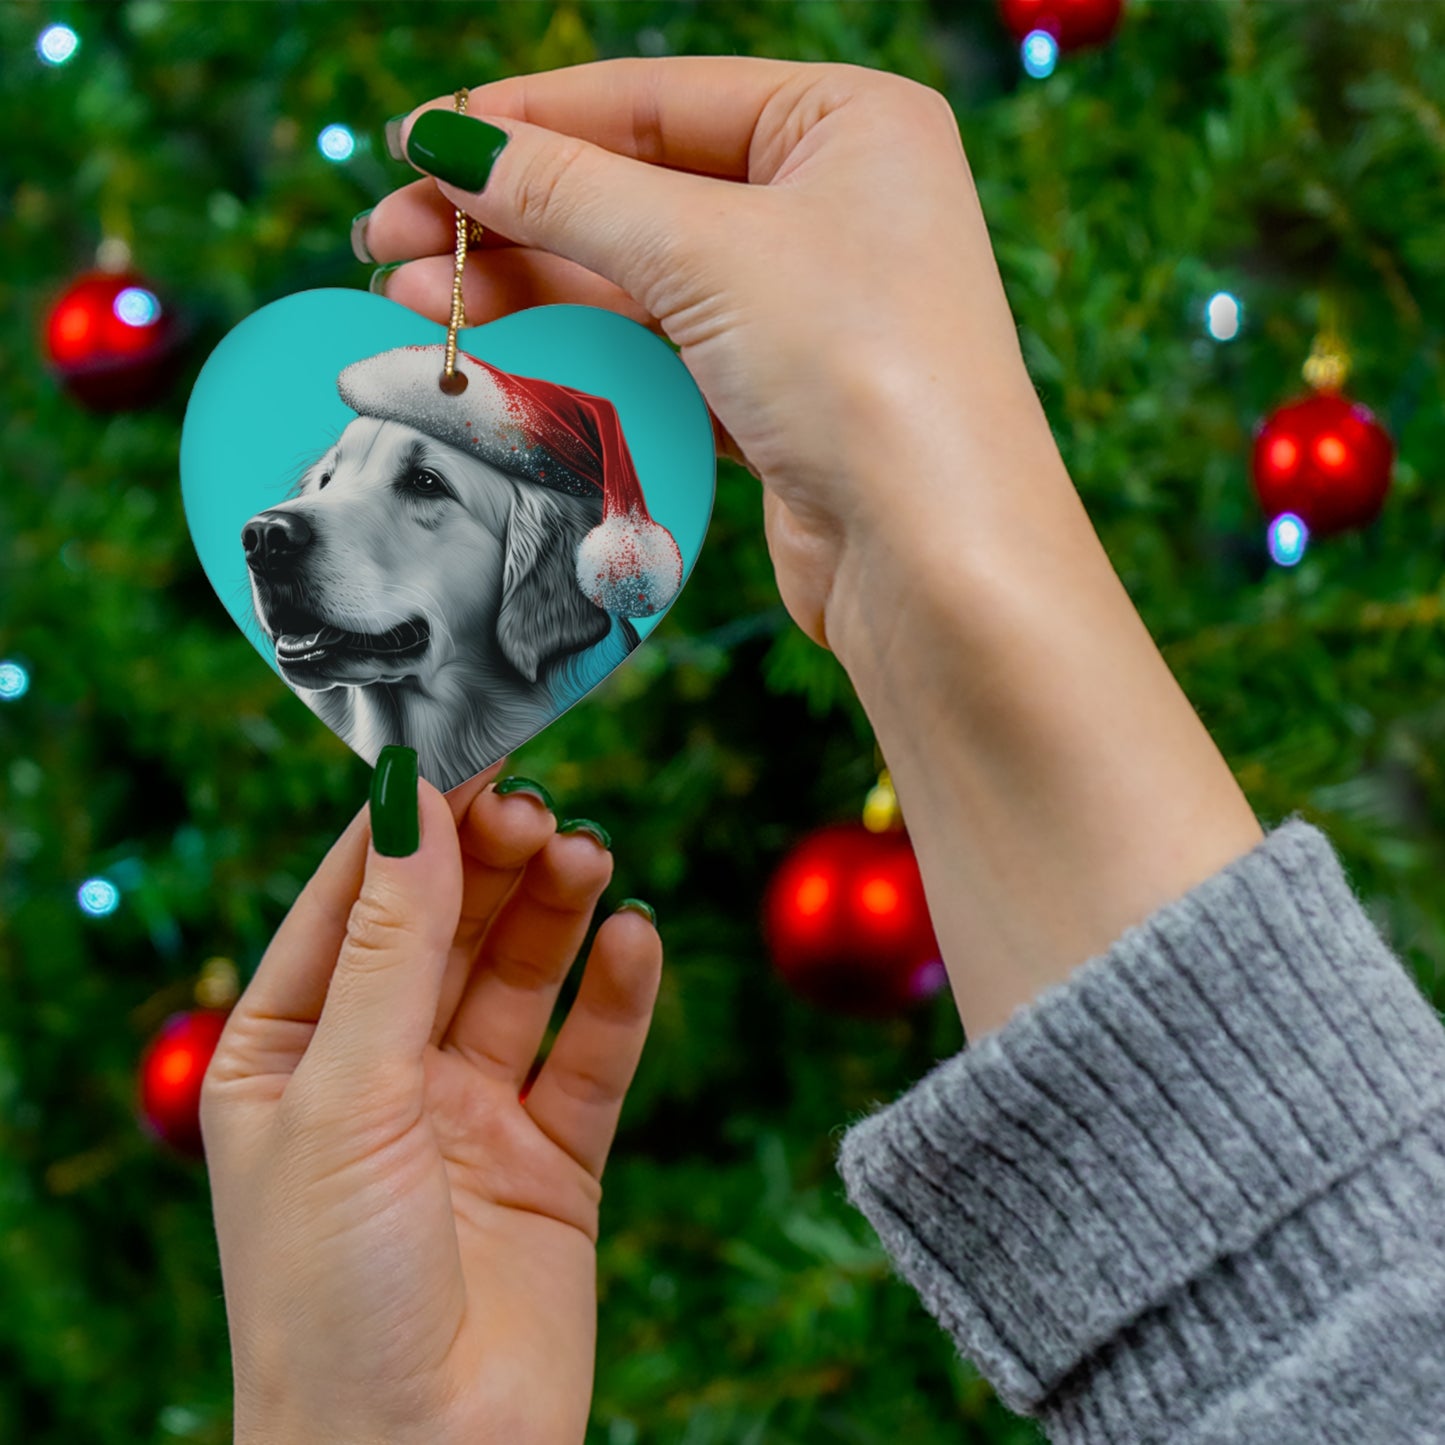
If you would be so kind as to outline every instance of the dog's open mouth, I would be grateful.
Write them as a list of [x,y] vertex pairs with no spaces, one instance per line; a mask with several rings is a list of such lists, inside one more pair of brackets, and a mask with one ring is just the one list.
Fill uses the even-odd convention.
[[335,627],[294,608],[286,608],[281,615],[271,617],[277,664],[313,667],[341,657],[372,656],[398,660],[422,654],[429,642],[430,627],[424,617],[406,621],[380,633],[366,634]]

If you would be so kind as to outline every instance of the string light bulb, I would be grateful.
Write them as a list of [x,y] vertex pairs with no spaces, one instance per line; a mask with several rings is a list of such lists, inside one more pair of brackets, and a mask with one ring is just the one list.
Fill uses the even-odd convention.
[[319,134],[317,144],[322,155],[328,160],[334,163],[340,163],[350,159],[355,152],[356,144],[354,135],[348,126],[337,124],[332,124],[326,126]]
[[1020,51],[1023,68],[1030,77],[1043,80],[1054,73],[1059,56],[1059,42],[1048,30],[1038,29],[1029,33],[1021,44]]
[[36,42],[36,50],[39,57],[45,64],[54,67],[62,66],[73,58],[79,47],[79,37],[72,28],[63,24],[52,24],[42,31]]
[[103,877],[92,877],[84,882],[77,891],[77,901],[82,911],[92,917],[106,917],[114,913],[118,907],[121,899],[120,891],[112,881]]
[[1236,297],[1226,291],[1219,291],[1210,298],[1205,309],[1205,326],[1209,335],[1216,341],[1227,342],[1238,336],[1243,324],[1243,307]]
[[7,702],[17,701],[25,695],[30,685],[30,677],[26,668],[18,662],[8,659],[0,662],[0,701]]
[[1290,567],[1297,565],[1303,557],[1309,540],[1308,527],[1300,517],[1290,512],[1285,512],[1274,518],[1269,525],[1267,537],[1268,550],[1273,561],[1281,566]]

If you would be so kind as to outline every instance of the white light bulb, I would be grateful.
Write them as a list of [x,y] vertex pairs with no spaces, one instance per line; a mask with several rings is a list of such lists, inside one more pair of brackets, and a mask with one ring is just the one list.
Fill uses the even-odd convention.
[[1021,59],[1026,73],[1034,78],[1041,79],[1050,76],[1056,67],[1059,54],[1058,41],[1048,31],[1040,29],[1029,33],[1021,44]]
[[1230,293],[1222,291],[1211,297],[1205,308],[1205,322],[1208,333],[1217,341],[1228,341],[1237,336],[1241,328],[1243,316],[1243,308],[1237,299]]
[[102,877],[95,877],[85,881],[78,890],[77,898],[82,911],[92,917],[104,917],[114,912],[119,905],[121,893],[114,883]]
[[48,65],[61,66],[73,57],[79,47],[79,40],[75,31],[68,26],[61,24],[56,24],[48,27],[42,32],[36,43],[37,55]]
[[138,287],[127,287],[118,294],[113,304],[113,311],[117,318],[127,325],[138,328],[150,325],[160,319],[161,307],[158,299],[151,291]]
[[30,677],[24,666],[11,660],[0,661],[0,701],[14,701],[24,696],[30,686]]
[[1285,512],[1274,518],[1269,527],[1267,537],[1270,556],[1278,565],[1289,567],[1296,565],[1304,555],[1309,537],[1308,528],[1302,519],[1293,513]]
[[318,137],[318,147],[323,155],[329,160],[337,163],[346,161],[353,155],[356,145],[354,135],[348,127],[338,124],[325,126]]

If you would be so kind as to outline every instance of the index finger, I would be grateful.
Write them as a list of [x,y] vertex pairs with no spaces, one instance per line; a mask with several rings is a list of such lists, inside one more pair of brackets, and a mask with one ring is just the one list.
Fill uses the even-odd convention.
[[[614,153],[667,167],[727,179],[767,179],[749,175],[750,152],[770,103],[785,97],[789,87],[811,83],[819,68],[781,60],[731,56],[614,59],[503,79],[471,89],[468,108],[472,114],[513,118],[589,142]],[[427,104],[451,108],[450,97]]]

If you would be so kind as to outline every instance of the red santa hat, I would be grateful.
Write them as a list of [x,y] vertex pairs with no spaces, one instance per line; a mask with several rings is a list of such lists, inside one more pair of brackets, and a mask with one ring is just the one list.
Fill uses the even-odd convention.
[[575,496],[602,496],[603,520],[581,541],[575,559],[579,588],[597,607],[624,617],[652,616],[670,604],[682,583],[682,558],[673,534],[651,518],[615,408],[609,400],[554,383],[507,373],[458,350],[455,369],[466,385],[452,393],[440,389],[445,349],[439,345],[400,347],[351,363],[339,373],[337,387],[343,401],[360,415],[404,423],[522,479]]

